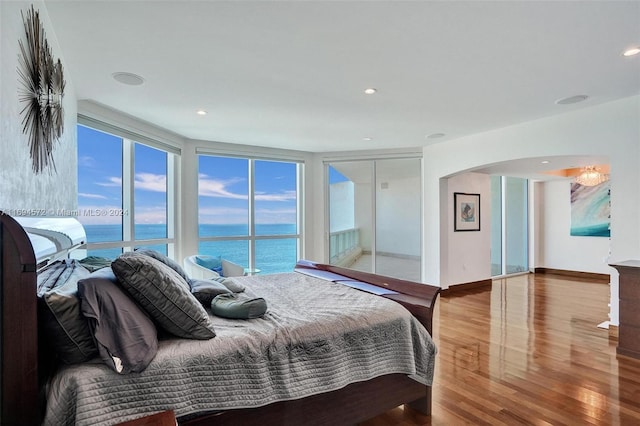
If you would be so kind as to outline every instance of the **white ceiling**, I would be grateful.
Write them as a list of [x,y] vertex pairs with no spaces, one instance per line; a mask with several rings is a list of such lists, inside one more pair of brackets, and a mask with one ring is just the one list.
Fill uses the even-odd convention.
[[[189,138],[318,152],[422,146],[602,103],[640,93],[640,57],[621,57],[622,50],[640,43],[640,2],[594,1],[371,1],[45,1],[65,63],[65,72],[75,88],[78,98],[101,103]],[[111,74],[124,71],[139,74],[146,80],[142,86],[127,86],[115,81]],[[587,102],[563,106],[554,104],[557,99],[580,94],[589,95]],[[446,133],[442,139],[429,139],[424,136],[434,133]],[[364,88],[377,87],[378,94],[364,95]],[[199,108],[209,111],[207,116],[195,115]]]

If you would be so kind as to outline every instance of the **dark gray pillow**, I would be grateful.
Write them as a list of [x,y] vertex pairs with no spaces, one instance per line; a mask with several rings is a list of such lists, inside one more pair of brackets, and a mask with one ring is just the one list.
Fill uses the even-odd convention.
[[211,310],[214,315],[226,318],[235,319],[251,319],[261,317],[266,313],[267,309],[266,301],[262,298],[251,298],[247,296],[232,293],[216,296],[211,303]]
[[53,264],[38,275],[38,319],[44,338],[42,343],[53,349],[56,357],[65,364],[81,363],[97,356],[97,349],[88,322],[81,312],[80,301],[77,296],[78,280],[88,277],[90,272],[74,260],[65,260]]
[[151,257],[159,261],[168,266],[178,273],[185,281],[189,282],[189,277],[181,266],[176,262],[170,258],[154,250],[141,248],[136,250],[136,253],[143,254]]
[[209,307],[214,297],[221,294],[231,293],[231,291],[220,282],[212,280],[202,280],[192,279],[189,283],[191,287],[191,292],[204,307]]
[[123,287],[160,326],[167,331],[179,337],[205,340],[215,337],[215,331],[206,311],[191,293],[189,285],[177,272],[163,263],[149,256],[136,252],[128,252],[121,255],[113,261],[112,266],[113,271]]
[[123,374],[143,371],[156,355],[158,347],[157,331],[153,322],[145,312],[121,289],[111,268],[107,267],[93,273],[88,277],[78,281],[78,293],[81,303],[82,312],[87,318],[96,341],[99,353],[103,361],[116,372]]

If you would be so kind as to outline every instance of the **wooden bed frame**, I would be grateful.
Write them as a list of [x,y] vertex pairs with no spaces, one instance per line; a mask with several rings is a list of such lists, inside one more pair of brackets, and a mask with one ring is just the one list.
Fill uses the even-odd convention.
[[[26,232],[13,218],[0,211],[0,313],[1,317],[0,338],[0,425],[36,425],[42,423],[44,403],[43,385],[49,372],[44,364],[39,365],[36,291],[37,279],[37,267],[34,252]],[[425,386],[401,374],[393,374],[378,377],[369,381],[354,383],[341,389],[296,400],[280,402],[257,408],[202,413],[195,416],[178,417],[179,425],[227,425],[250,424],[273,425],[299,425],[302,420],[306,424],[352,424],[368,419],[404,403],[427,415],[431,413],[431,387]],[[432,311],[441,288],[328,265],[305,262],[297,265],[299,269],[316,269],[336,273],[353,280],[361,281],[398,292],[382,296],[396,301],[404,306],[432,333]]]

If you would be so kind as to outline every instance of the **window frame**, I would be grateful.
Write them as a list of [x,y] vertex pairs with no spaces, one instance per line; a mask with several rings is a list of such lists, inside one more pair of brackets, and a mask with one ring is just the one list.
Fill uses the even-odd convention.
[[[236,241],[247,241],[249,252],[247,258],[249,264],[243,265],[247,271],[256,270],[256,242],[261,240],[296,239],[296,251],[298,259],[304,258],[304,198],[305,160],[298,158],[271,156],[254,156],[243,154],[234,154],[209,150],[196,149],[196,155],[199,173],[200,156],[243,159],[248,161],[248,235],[232,236],[201,236],[199,231],[200,221],[196,223],[197,244],[199,248],[202,242]],[[296,164],[296,234],[282,234],[256,235],[255,210],[255,161],[264,161],[290,163]],[[199,179],[197,186],[198,213],[200,210]]]
[[[138,134],[116,126],[79,114],[76,126],[82,126],[120,138],[122,142],[122,210],[127,213],[122,215],[122,239],[118,241],[100,242],[87,242],[84,247],[85,251],[120,248],[124,252],[132,251],[137,247],[149,245],[165,245],[167,249],[167,256],[175,259],[177,252],[177,212],[178,204],[176,203],[179,183],[179,165],[181,153],[181,149],[158,140]],[[167,234],[166,238],[136,239],[135,229],[135,151],[136,143],[156,149],[165,153],[167,161],[166,176],[167,187],[166,196],[166,218]]]

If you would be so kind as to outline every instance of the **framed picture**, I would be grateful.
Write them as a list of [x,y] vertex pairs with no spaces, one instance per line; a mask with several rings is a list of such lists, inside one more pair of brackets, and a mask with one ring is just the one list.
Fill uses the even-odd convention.
[[480,194],[473,194],[454,192],[454,231],[480,231]]

